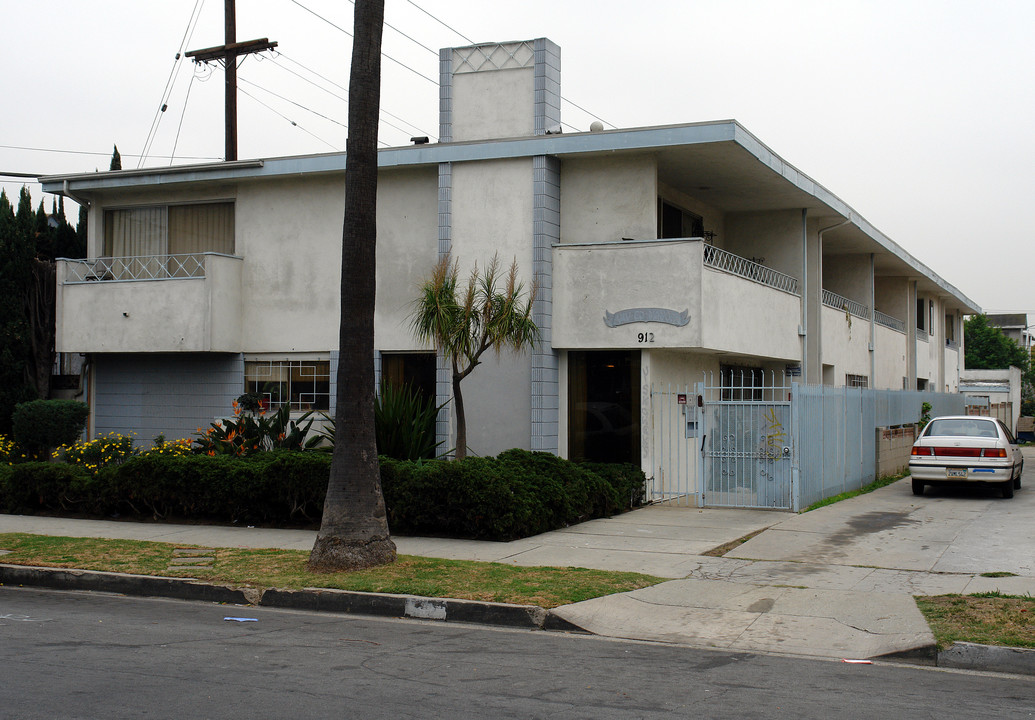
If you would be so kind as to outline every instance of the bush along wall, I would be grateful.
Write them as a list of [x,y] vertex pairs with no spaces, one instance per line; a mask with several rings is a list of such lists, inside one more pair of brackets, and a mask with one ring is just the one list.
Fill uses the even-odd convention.
[[[77,464],[28,462],[0,467],[0,513],[62,512],[102,517],[114,515],[161,519],[172,518],[280,526],[316,525],[321,515],[331,459],[329,453],[272,451],[241,457],[230,456],[143,454],[91,471]],[[644,474],[633,465],[576,464],[546,453],[510,450],[495,458],[467,458],[461,461],[399,461],[381,457],[382,483],[391,532],[404,535],[428,535],[497,540],[510,540],[625,511],[642,501]]]

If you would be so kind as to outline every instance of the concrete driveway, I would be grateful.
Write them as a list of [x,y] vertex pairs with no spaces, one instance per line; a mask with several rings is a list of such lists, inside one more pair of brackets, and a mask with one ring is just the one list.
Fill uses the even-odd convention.
[[[877,491],[804,514],[782,516],[779,522],[720,558],[698,557],[689,577],[624,594],[600,598],[557,609],[561,617],[599,634],[686,643],[736,650],[790,653],[825,657],[864,658],[900,653],[932,654],[934,640],[912,596],[993,591],[1035,595],[1035,449],[1028,449],[1022,487],[1011,500],[1002,500],[998,491],[977,487],[931,489],[922,497],[913,497],[909,480],[900,481]],[[998,570],[1016,575],[990,579],[979,574]]]

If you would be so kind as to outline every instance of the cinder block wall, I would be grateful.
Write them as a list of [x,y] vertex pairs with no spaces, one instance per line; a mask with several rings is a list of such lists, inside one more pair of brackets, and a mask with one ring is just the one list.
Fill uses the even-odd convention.
[[918,429],[916,425],[908,425],[890,428],[876,428],[876,461],[877,477],[896,474],[907,469],[910,456],[910,450],[918,434]]

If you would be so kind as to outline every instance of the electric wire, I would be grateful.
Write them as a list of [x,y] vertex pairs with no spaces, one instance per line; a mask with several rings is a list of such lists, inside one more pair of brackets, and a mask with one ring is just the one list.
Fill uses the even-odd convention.
[[[290,73],[337,99],[348,102],[347,96],[348,88],[343,86],[331,79],[297,61],[281,52],[277,52],[274,56],[269,58],[273,63],[285,71]],[[319,78],[343,91],[346,95],[340,95],[316,83],[310,79],[277,62],[277,58],[282,58],[291,62]],[[419,134],[431,136],[431,134],[403,118],[380,107],[381,113],[407,125]],[[407,133],[411,132],[386,121],[382,117],[382,122],[402,132]]]
[[[96,156],[111,157],[112,152],[70,150],[0,144],[0,149],[8,149],[38,152],[78,155]],[[217,160],[221,158],[209,156],[181,156],[181,159],[208,160]],[[120,156],[129,158],[136,157],[141,157],[140,155],[120,152]],[[157,155],[153,157],[167,159],[171,156]]]
[[[294,4],[352,38],[352,33],[319,14],[307,7],[297,0],[289,0]],[[383,52],[382,56],[427,81],[437,85],[437,81],[395,58]]]
[[278,98],[339,126],[347,130],[347,125],[341,122],[277,93],[259,85],[246,79],[238,77],[238,82],[246,84],[263,91]]
[[283,114],[245,90],[238,87],[240,93],[250,98],[261,105],[288,122],[293,126],[332,148],[336,151],[340,151],[340,148],[327,141],[303,127],[287,116]]
[[463,39],[468,43],[474,45],[475,41],[469,38],[447,24],[411,0],[406,0],[413,6],[430,17],[434,20],[454,33]]
[[[438,54],[437,51],[425,45],[411,36],[396,27],[385,21],[383,21],[383,25],[401,35],[415,44],[436,55]],[[355,0],[348,0],[351,4],[355,5]]]
[[142,165],[149,153],[155,137],[174,85],[177,72],[182,63],[184,56],[184,49],[187,43],[192,36],[201,14],[204,0],[196,0],[195,4],[174,60],[172,68],[160,101],[158,109],[153,120],[138,161],[138,169]]
[[190,94],[196,74],[192,74],[184,100],[178,125],[172,149],[169,160],[170,167],[174,161],[174,160],[182,127],[183,121],[185,115]]

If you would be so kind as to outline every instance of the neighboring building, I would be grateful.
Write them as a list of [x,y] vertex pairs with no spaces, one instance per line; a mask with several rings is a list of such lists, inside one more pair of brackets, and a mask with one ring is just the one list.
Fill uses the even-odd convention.
[[987,314],[988,325],[1000,328],[1005,336],[1013,340],[1030,355],[1032,349],[1033,341],[1033,334],[1030,330],[1031,326],[1027,322],[1027,315],[1023,313],[1012,313],[1008,314]]
[[[734,120],[560,134],[560,49],[547,39],[442,50],[439,142],[380,150],[375,369],[384,376],[411,379],[448,401],[448,374],[410,332],[408,316],[417,285],[444,253],[453,253],[465,268],[499,253],[504,262],[515,257],[526,280],[537,275],[541,290],[534,310],[545,339],[538,350],[485,362],[464,384],[470,449],[483,456],[516,446],[576,457],[643,463],[655,438],[649,407],[652,384],[697,382],[704,373],[733,373],[750,385],[772,376],[834,386],[957,392],[963,360],[962,317],[981,308],[812,179],[795,169]],[[140,438],[185,436],[228,411],[231,400],[247,390],[263,393],[272,405],[289,402],[294,410],[331,410],[334,404],[345,155],[337,153],[43,178],[44,189],[89,205],[88,261],[64,261],[59,268],[57,350],[86,353],[92,434],[134,430]],[[449,447],[449,419],[444,412],[439,431]]]
[[1016,435],[1021,404],[1022,373],[1019,368],[1012,366],[1006,369],[985,370],[975,369],[961,370],[959,392],[967,397],[966,404],[968,414],[991,416],[1002,420]]

